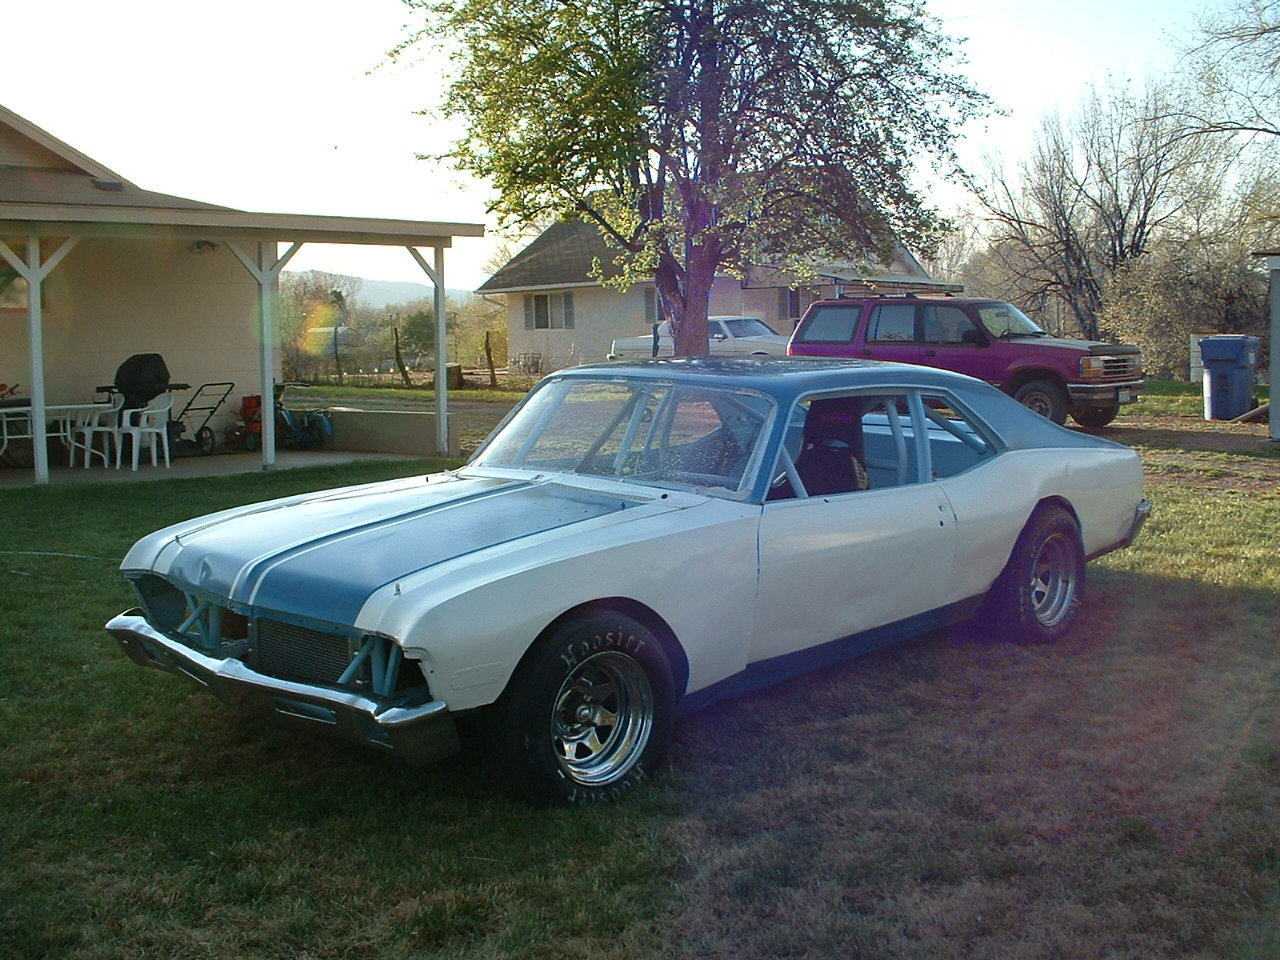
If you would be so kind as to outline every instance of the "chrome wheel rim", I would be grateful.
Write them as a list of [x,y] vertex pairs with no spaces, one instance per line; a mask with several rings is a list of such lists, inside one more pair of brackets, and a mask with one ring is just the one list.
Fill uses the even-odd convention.
[[577,665],[564,680],[554,701],[551,719],[553,744],[560,767],[571,780],[585,786],[605,785],[621,778],[637,763],[646,748],[652,731],[654,698],[648,675],[638,661],[623,653],[608,651],[592,655]]
[[1037,391],[1025,395],[1022,400],[1022,404],[1026,407],[1042,417],[1049,418],[1052,411],[1052,403],[1049,397],[1045,394]]
[[1074,547],[1069,538],[1060,532],[1050,535],[1040,546],[1033,561],[1029,589],[1033,612],[1038,622],[1045,627],[1055,627],[1067,616],[1076,593],[1078,570]]

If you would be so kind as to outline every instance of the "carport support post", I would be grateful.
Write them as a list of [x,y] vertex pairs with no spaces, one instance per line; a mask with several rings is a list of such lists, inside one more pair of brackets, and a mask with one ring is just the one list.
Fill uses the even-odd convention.
[[1267,259],[1269,279],[1270,317],[1269,334],[1270,350],[1269,369],[1270,404],[1269,415],[1269,435],[1272,442],[1280,442],[1280,256],[1272,256]]
[[273,470],[275,462],[274,361],[275,339],[275,303],[279,274],[301,247],[303,242],[294,242],[282,257],[274,258],[269,243],[258,242],[255,258],[251,258],[234,241],[228,241],[227,246],[259,284],[261,414],[262,469]]
[[444,248],[439,246],[433,248],[433,265],[429,265],[416,248],[410,246],[406,248],[433,284],[435,321],[436,325],[435,344],[436,426],[436,452],[438,456],[448,456],[450,452],[447,405],[448,393],[447,375],[446,322],[446,290],[444,282]]
[[75,245],[79,238],[69,237],[42,265],[39,237],[29,236],[26,245],[26,261],[16,256],[7,245],[0,241],[0,253],[28,284],[29,349],[32,436],[35,480],[37,484],[47,484],[49,480],[42,333],[42,282]]

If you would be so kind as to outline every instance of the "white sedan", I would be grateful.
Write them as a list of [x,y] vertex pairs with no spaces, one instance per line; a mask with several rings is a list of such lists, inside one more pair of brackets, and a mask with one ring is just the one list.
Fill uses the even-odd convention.
[[[713,356],[738,356],[761,357],[787,355],[789,337],[779,335],[759,318],[742,316],[713,316],[708,319],[708,352]],[[658,350],[654,352],[652,335],[615,339],[607,359],[640,359],[673,356],[673,342],[669,321],[663,321],[657,325]]]
[[238,709],[338,735],[415,762],[433,760],[458,750],[458,725],[476,725],[510,788],[531,798],[570,803],[618,797],[657,765],[682,712],[979,614],[1017,641],[1052,642],[1068,632],[1081,609],[1087,559],[1130,544],[1149,511],[1138,456],[1126,447],[1056,426],[981,381],[924,367],[856,361],[704,358],[580,366],[544,379],[461,470],[286,498],[194,519],[142,538],[122,562],[142,604],[106,625],[134,661],[184,675]]

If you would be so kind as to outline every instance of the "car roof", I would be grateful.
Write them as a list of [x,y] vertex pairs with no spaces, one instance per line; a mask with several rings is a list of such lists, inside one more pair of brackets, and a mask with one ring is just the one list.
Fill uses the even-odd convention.
[[916,365],[869,360],[804,357],[751,357],[702,356],[698,357],[662,358],[586,364],[557,371],[552,377],[618,377],[672,381],[753,390],[771,395],[781,403],[788,403],[798,395],[820,391],[883,386],[913,386],[955,389],[982,383],[960,374]]
[[1009,302],[995,297],[960,297],[949,295],[930,295],[903,294],[899,295],[879,295],[855,296],[817,300],[811,304],[809,308],[823,306],[880,303],[890,304],[901,303],[919,303],[953,305],[968,305]]

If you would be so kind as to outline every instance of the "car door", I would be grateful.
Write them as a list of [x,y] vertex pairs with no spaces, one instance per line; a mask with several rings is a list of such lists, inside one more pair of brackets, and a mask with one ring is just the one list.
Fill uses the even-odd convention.
[[1035,489],[1035,461],[1004,452],[997,433],[947,393],[923,390],[920,394],[927,423],[925,435],[931,484],[944,492],[956,518],[957,541],[949,601],[954,603],[984,593],[1004,566],[1035,501],[1027,493]]
[[739,347],[735,342],[731,333],[721,321],[715,320],[708,320],[709,353],[720,355],[730,355],[739,352]]
[[943,303],[926,303],[919,306],[919,324],[922,349],[921,363],[961,373],[995,383],[999,381],[1002,363],[993,346],[990,338],[960,306]]
[[[829,641],[858,634],[942,607],[948,602],[955,542],[955,517],[940,484],[922,481],[912,424],[923,420],[916,410],[909,416],[898,412],[896,428],[886,415],[867,415],[864,456],[872,487],[834,495],[770,500],[762,508],[759,539],[760,575],[750,662],[796,653]],[[896,412],[908,410],[909,398],[906,392],[889,398]],[[902,456],[895,472],[892,451]],[[793,452],[798,437],[791,431]]]
[[914,302],[889,302],[877,304],[872,308],[862,331],[858,355],[871,359],[909,363],[922,363],[924,351],[918,337],[917,306]]

